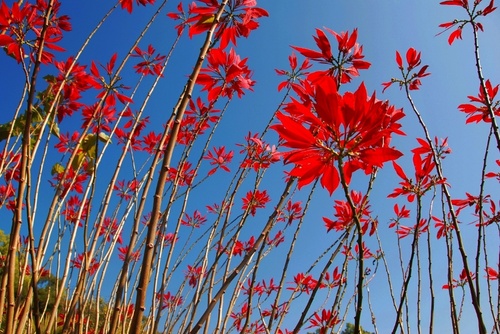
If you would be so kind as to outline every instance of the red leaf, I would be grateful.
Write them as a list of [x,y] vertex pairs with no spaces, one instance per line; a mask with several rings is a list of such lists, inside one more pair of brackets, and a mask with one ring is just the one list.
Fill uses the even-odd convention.
[[0,46],[5,46],[13,42],[15,41],[9,36],[7,35],[0,35]]
[[400,68],[402,69],[403,68],[402,59],[402,58],[399,52],[397,50],[396,52],[396,61],[399,67]]

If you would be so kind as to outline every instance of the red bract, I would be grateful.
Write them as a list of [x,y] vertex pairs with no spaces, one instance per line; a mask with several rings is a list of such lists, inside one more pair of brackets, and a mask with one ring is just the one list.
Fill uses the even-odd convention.
[[0,208],[7,202],[12,198],[15,196],[15,190],[11,183],[10,182],[6,185],[0,185]]
[[[120,260],[125,261],[129,248],[128,244],[127,246],[119,247],[118,248],[119,253],[118,256]],[[142,250],[138,249],[135,251],[131,252],[130,256],[130,260],[136,262],[140,260],[141,255],[141,251]]]
[[329,32],[336,37],[338,44],[338,50],[336,59],[333,55],[330,42],[324,32],[320,29],[316,29],[317,36],[314,36],[315,41],[320,50],[320,52],[305,48],[293,46],[293,48],[306,57],[314,61],[332,66],[328,70],[312,72],[307,78],[314,82],[324,76],[330,76],[335,77],[338,83],[349,83],[353,77],[359,76],[358,69],[368,69],[371,65],[369,62],[362,60],[364,58],[363,51],[363,47],[356,42],[357,38],[357,29],[354,29],[349,37],[349,32],[343,32],[338,34],[332,30],[324,28]]
[[415,196],[420,197],[424,195],[429,190],[436,185],[443,184],[446,180],[439,180],[431,174],[435,166],[431,159],[427,158],[423,160],[419,154],[413,154],[413,165],[415,169],[415,179],[408,178],[402,168],[397,163],[393,161],[393,166],[397,174],[403,181],[400,182],[400,187],[395,189],[388,197],[391,198],[395,198],[401,196],[407,196],[408,202],[413,202]]
[[361,230],[362,234],[365,234],[371,224],[369,235],[373,235],[377,227],[377,221],[371,218],[369,209],[370,207],[365,197],[360,192],[352,191],[350,195],[353,202],[356,207],[356,212],[353,214],[351,207],[347,201],[339,200],[335,200],[334,210],[335,208],[335,221],[328,219],[330,218],[322,217],[328,232],[332,230],[339,231],[347,230],[355,224],[355,217],[357,217],[361,224]]
[[300,273],[294,276],[294,285],[286,289],[290,290],[304,292],[308,294],[318,285],[318,281],[313,278],[310,274],[305,275],[304,273]]
[[83,226],[81,221],[85,221],[88,209],[88,202],[86,201],[82,209],[82,201],[78,196],[74,195],[75,196],[71,196],[65,204],[65,209],[61,213],[67,221],[74,224],[78,223],[79,228]]
[[333,327],[341,321],[338,317],[338,313],[335,311],[333,312],[330,310],[323,309],[320,316],[316,311],[313,316],[310,320],[311,325],[305,328],[318,328],[318,334],[325,334],[329,332]]
[[275,237],[269,237],[269,235],[266,239],[266,244],[276,247],[278,246],[285,241],[285,238],[282,231],[278,231],[274,236]]
[[213,148],[213,154],[212,151],[208,151],[207,155],[203,157],[206,160],[210,160],[210,165],[216,166],[208,172],[208,175],[212,175],[220,167],[225,171],[230,173],[230,169],[226,165],[230,163],[233,157],[234,152],[232,151],[226,153],[224,145],[218,148],[216,147]]
[[382,167],[385,162],[395,160],[403,154],[389,145],[390,141],[393,134],[402,134],[401,126],[398,122],[404,115],[402,111],[391,106],[386,102],[378,101],[373,94],[370,98],[363,83],[354,93],[348,92],[343,95],[338,93],[334,79],[330,77],[326,77],[314,83],[314,91],[309,97],[313,102],[311,107],[294,99],[289,103],[285,105],[285,111],[288,115],[282,112],[277,112],[278,124],[271,126],[279,135],[282,141],[282,145],[293,149],[283,154],[285,158],[285,163],[294,163],[294,168],[290,171],[290,175],[299,178],[298,184],[299,188],[310,183],[314,180],[321,178],[321,184],[332,194],[340,182],[339,172],[336,165],[342,165],[347,185],[353,172],[360,169],[368,173],[372,172],[375,167]]
[[203,267],[199,266],[200,267],[195,267],[188,265],[187,271],[185,273],[186,279],[188,280],[188,284],[192,287],[196,287],[197,283],[198,285],[198,280],[204,276]]
[[155,75],[163,77],[162,70],[162,63],[166,58],[166,56],[158,54],[154,57],[155,49],[151,44],[148,47],[147,51],[142,51],[139,47],[135,47],[134,52],[136,52],[130,56],[134,57],[138,57],[144,60],[137,64],[133,66],[137,73],[144,75]]
[[248,308],[248,303],[244,303],[240,311],[241,312],[231,312],[230,316],[233,320],[234,318],[233,325],[238,331],[241,331],[243,327],[241,322],[245,320],[248,314],[251,314],[251,309]]
[[343,247],[343,251],[340,253],[345,254],[349,261],[350,260],[359,259],[359,254],[361,253],[363,257],[363,259],[367,259],[375,256],[371,253],[370,249],[366,246],[364,242],[362,244],[362,250],[360,253],[359,246],[357,243],[354,247],[354,251],[356,254],[355,256],[351,251],[348,246],[344,245]]
[[481,23],[474,21],[480,15],[485,16],[491,13],[497,9],[494,6],[494,0],[490,0],[489,4],[481,10],[476,7],[483,1],[481,0],[475,0],[472,8],[469,7],[468,0],[451,0],[449,1],[444,1],[439,4],[444,5],[450,5],[463,7],[467,12],[469,18],[465,20],[458,20],[456,19],[450,22],[446,22],[439,25],[439,27],[444,28],[444,32],[448,30],[457,25],[459,26],[449,35],[448,41],[450,46],[454,41],[458,39],[462,39],[462,30],[465,25],[469,23],[473,26],[475,30],[479,30],[483,31],[483,27]]
[[94,258],[89,259],[89,257],[88,253],[85,254],[83,253],[77,255],[75,259],[70,260],[71,263],[73,267],[80,269],[84,266],[83,261],[87,261],[86,268],[87,272],[91,275],[95,274],[95,273],[99,267],[99,262]]
[[[117,223],[116,219],[112,219],[108,217],[106,217],[100,229],[99,230],[98,235],[100,236],[104,235],[107,242],[108,242],[112,241],[116,234],[119,227]],[[119,244],[122,244],[123,240],[121,234],[122,233],[119,233],[116,239]]]
[[172,13],[174,12],[167,13],[167,16],[172,19],[181,21],[178,25],[174,26],[177,31],[178,36],[180,36],[183,32],[185,27],[190,25],[189,24],[189,19],[194,3],[189,4],[188,14],[187,15],[184,11],[182,2],[180,2],[177,7],[177,9],[178,13]]
[[[457,279],[453,279],[452,281],[452,285],[446,284],[442,286],[443,289],[447,289],[459,287],[463,287],[468,281],[467,277],[467,273],[464,268],[460,273],[458,281]],[[472,280],[476,279],[475,278],[475,274],[471,272],[468,274],[470,275]]]
[[[474,213],[478,215],[480,208],[481,210],[481,200],[479,196],[475,196],[470,194],[466,192],[466,199],[454,199],[453,198],[452,203],[456,208],[456,214],[459,215],[462,210],[467,207],[471,207],[474,206]],[[482,204],[486,204],[487,197],[483,197],[482,200]]]
[[115,113],[116,111],[113,106],[106,105],[102,106],[97,103],[90,106],[85,107],[82,111],[83,122],[81,128],[83,129],[89,126],[90,130],[94,133],[99,133],[103,131],[111,132],[111,127],[113,122],[116,121]]
[[294,220],[301,219],[303,216],[303,210],[301,204],[301,202],[293,202],[289,200],[284,210],[279,211],[279,215],[277,219],[278,222],[284,222],[288,225],[292,224]]
[[86,66],[82,66],[75,62],[72,56],[65,62],[54,62],[54,66],[58,69],[59,73],[56,77],[46,77],[47,81],[51,82],[53,94],[62,89],[57,107],[57,114],[58,122],[61,122],[65,116],[71,116],[73,113],[81,108],[83,104],[78,102],[83,92],[98,84],[92,76],[86,72]]
[[434,216],[432,216],[432,219],[436,222],[435,224],[435,228],[437,228],[437,239],[439,239],[444,236],[448,234],[453,230],[454,230],[454,226],[452,224],[442,220]]
[[173,182],[179,186],[182,186],[191,185],[194,175],[194,170],[191,169],[191,163],[187,162],[183,162],[185,163],[181,163],[181,168],[177,169],[173,167],[170,168],[168,174],[167,181]]
[[296,81],[302,82],[301,78],[306,76],[310,73],[306,71],[312,66],[307,58],[302,62],[301,66],[297,70],[297,59],[295,53],[292,53],[289,57],[289,63],[292,71],[281,70],[275,69],[276,73],[279,75],[283,75],[288,77],[286,81],[281,82],[278,86],[278,91],[281,91],[284,87],[291,88],[294,86]]
[[[129,13],[132,13],[133,7],[133,0],[120,0],[121,7],[122,9],[126,9]],[[136,5],[140,5],[145,6],[148,4],[154,4],[155,2],[155,0],[135,0]]]
[[220,113],[220,110],[214,109],[212,104],[208,105],[205,104],[199,96],[196,100],[196,104],[191,98],[188,107],[185,112],[185,116],[182,122],[181,128],[178,141],[186,143],[187,138],[191,137],[195,134],[203,134],[205,130],[209,129],[212,124],[217,122],[220,117],[214,114]]
[[212,205],[207,205],[206,207],[208,212],[213,214],[220,215],[221,215],[228,211],[230,207],[224,200],[220,205],[216,203],[215,203]]
[[[485,174],[486,179],[487,178],[496,178],[496,180],[500,182],[500,172],[489,172]],[[500,160],[496,160],[496,165],[500,167]]]
[[[220,48],[224,49],[231,41],[236,47],[236,38],[243,37],[248,37],[251,31],[257,29],[260,24],[256,21],[261,17],[268,17],[268,13],[264,9],[256,7],[257,0],[230,0],[227,5],[217,25],[215,33],[216,39],[220,39]],[[220,7],[218,0],[197,0],[205,5],[204,7],[198,7],[195,2],[189,11],[193,16],[187,21],[192,24],[188,31],[190,37],[208,30],[214,23],[214,18]]]
[[492,268],[493,267],[488,267],[484,270],[486,271],[488,280],[499,280],[500,278],[500,271],[498,271]]
[[243,199],[243,204],[242,209],[244,210],[248,210],[253,217],[256,213],[256,209],[259,208],[265,208],[266,204],[271,201],[270,200],[266,190],[263,191],[257,190],[253,191],[249,191]]
[[271,146],[259,138],[259,134],[257,133],[253,135],[250,133],[245,137],[246,143],[244,144],[237,144],[237,146],[241,146],[244,148],[239,152],[247,154],[240,166],[243,168],[253,168],[256,172],[262,169],[268,168],[272,164],[280,160],[282,154],[277,151],[275,145]]
[[152,131],[145,135],[143,136],[141,141],[142,145],[142,150],[150,154],[153,154],[158,147],[162,136],[161,133],[156,134]]
[[447,1],[443,1],[439,3],[442,5],[451,5],[460,6],[464,8],[468,8],[468,0],[449,0]]
[[415,148],[410,151],[415,154],[423,155],[423,160],[432,159],[433,150],[440,159],[444,159],[447,155],[451,153],[451,149],[448,146],[447,142],[447,138],[440,140],[435,136],[433,146],[429,145],[428,141],[422,138],[416,138],[416,139],[420,145],[420,147]]
[[479,106],[472,104],[462,104],[458,106],[459,110],[467,114],[466,119],[466,123],[470,123],[474,122],[478,123],[481,121],[488,123],[492,122],[491,121],[491,115],[489,111],[489,105],[495,116],[500,116],[500,101],[493,102],[499,90],[499,84],[493,87],[490,80],[486,80],[485,84],[487,95],[485,97],[484,91],[480,85],[478,96],[468,96],[470,102],[479,104]]
[[410,227],[399,224],[396,230],[397,235],[398,233],[398,238],[402,239],[412,234],[416,234],[418,238],[418,235],[419,237],[421,233],[427,232],[428,228],[427,220],[425,219],[421,219],[420,222],[412,227]]
[[235,92],[241,98],[244,94],[244,90],[253,90],[252,87],[255,83],[251,78],[252,73],[246,64],[247,58],[241,60],[239,56],[235,53],[234,49],[231,48],[228,54],[222,49],[213,49],[207,54],[208,68],[203,68],[196,81],[196,83],[203,86],[202,91],[208,91],[208,100],[211,102],[215,101],[219,96],[231,98]]
[[[26,3],[21,7],[19,2],[13,2],[11,9],[2,1],[0,8],[0,47],[4,47],[7,54],[13,57],[19,64],[28,55],[34,60],[41,44],[41,35],[48,10],[48,3],[42,0],[38,0],[36,5]],[[60,8],[60,4],[58,0],[51,2],[50,15],[48,18],[48,24],[43,41],[43,48],[41,56],[41,62],[46,64],[54,61],[54,55],[47,50],[63,51],[65,50],[56,44],[62,39],[62,30],[69,31],[71,27],[68,16],[64,15],[57,17],[58,12]]]
[[161,310],[167,309],[171,310],[175,309],[175,307],[180,305],[184,302],[182,296],[178,296],[170,293],[171,292],[166,292],[168,293],[158,293],[156,294],[156,298],[161,305]]
[[[495,203],[493,200],[489,200],[490,206],[490,213],[484,212],[484,220],[481,224],[484,226],[488,226],[488,225],[496,223],[496,224],[500,223],[500,211],[497,211],[497,208]],[[475,225],[478,226],[479,224]]]
[[207,221],[206,216],[202,215],[198,210],[195,210],[192,216],[186,213],[184,219],[181,220],[181,225],[188,226],[194,228],[198,228],[202,225]]
[[69,133],[64,134],[60,134],[59,139],[59,143],[53,146],[61,153],[71,152],[74,150],[78,142],[80,135],[79,131],[74,131],[72,135],[70,137]]
[[396,51],[396,62],[403,75],[403,79],[393,79],[389,82],[381,83],[384,87],[383,92],[393,84],[393,83],[398,82],[401,89],[404,86],[408,85],[409,90],[418,90],[421,83],[420,79],[431,74],[426,72],[429,65],[422,66],[417,72],[410,73],[415,69],[421,64],[421,53],[416,51],[414,48],[409,48],[406,53],[406,60],[407,64],[406,69],[403,64],[403,60],[399,51]]
[[120,92],[120,90],[125,89],[129,89],[129,87],[119,84],[119,80],[113,72],[117,57],[116,52],[111,58],[109,62],[104,66],[100,65],[104,70],[107,76],[107,80],[100,73],[95,63],[93,61],[91,64],[91,72],[95,79],[93,85],[95,89],[102,90],[97,96],[97,98],[105,98],[105,106],[115,107],[117,98],[122,104],[131,103],[134,101],[128,97]]
[[88,175],[80,170],[76,173],[72,167],[68,167],[68,171],[65,178],[63,178],[64,175],[64,171],[57,171],[53,174],[53,178],[55,182],[49,181],[52,186],[57,188],[61,190],[60,198],[64,197],[69,191],[75,191],[80,194],[83,193],[83,182],[87,181]]
[[113,187],[113,190],[117,192],[117,195],[121,198],[126,201],[129,201],[132,197],[138,190],[139,186],[139,182],[136,180],[128,181],[126,185],[124,180],[120,180],[122,181],[118,181]]
[[331,277],[329,272],[326,272],[324,276],[324,283],[327,287],[332,288],[339,286],[345,283],[347,278],[343,276],[341,272],[340,274],[337,266],[333,271]]

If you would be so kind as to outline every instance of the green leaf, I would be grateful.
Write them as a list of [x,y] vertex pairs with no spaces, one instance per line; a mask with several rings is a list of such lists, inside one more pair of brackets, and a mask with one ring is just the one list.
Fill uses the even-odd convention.
[[54,175],[63,173],[65,169],[63,165],[59,163],[57,163],[52,167],[51,171],[51,175]]

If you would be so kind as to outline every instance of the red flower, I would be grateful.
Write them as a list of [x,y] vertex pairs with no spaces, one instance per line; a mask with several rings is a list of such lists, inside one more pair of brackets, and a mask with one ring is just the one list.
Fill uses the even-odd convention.
[[248,210],[253,217],[256,213],[256,209],[259,208],[265,208],[266,204],[271,201],[270,200],[266,190],[262,191],[256,189],[253,193],[252,191],[247,192],[246,196],[241,200],[243,200],[243,204],[242,209],[244,210]]
[[241,331],[243,328],[241,322],[245,320],[248,314],[251,314],[251,309],[248,308],[248,303],[245,302],[242,307],[240,311],[241,312],[234,313],[236,312],[231,312],[230,317],[234,319],[233,326],[235,326],[237,331]]
[[404,115],[402,110],[398,110],[384,102],[377,100],[374,96],[368,97],[364,83],[353,93],[348,92],[343,95],[338,93],[334,79],[330,77],[326,77],[314,84],[314,91],[309,97],[314,101],[311,107],[294,99],[285,106],[286,116],[282,111],[277,114],[279,124],[271,126],[279,135],[284,146],[292,148],[289,152],[283,153],[286,163],[293,163],[294,167],[290,172],[291,176],[298,177],[299,188],[310,183],[316,179],[321,178],[321,185],[331,193],[339,186],[340,179],[336,164],[342,162],[347,183],[349,183],[352,173],[360,168],[369,174],[375,167],[381,167],[386,162],[399,158],[403,154],[389,145],[392,134],[404,134],[400,131],[401,126],[398,122]]
[[252,167],[256,172],[263,168],[268,168],[271,164],[276,162],[280,160],[282,154],[277,151],[275,145],[271,146],[259,138],[259,134],[253,134],[252,136],[250,132],[245,138],[246,142],[245,144],[237,144],[237,146],[242,146],[243,148],[239,153],[246,153],[246,157],[240,166],[243,168],[247,168]]
[[77,145],[80,135],[79,131],[74,131],[70,138],[69,133],[64,134],[60,134],[59,139],[59,143],[54,146],[60,153],[72,152]]
[[[467,273],[464,268],[460,273],[458,281],[457,279],[452,279],[452,285],[446,284],[442,286],[443,289],[447,289],[459,287],[462,287],[468,282]],[[475,278],[475,274],[471,272],[469,274],[472,280],[476,279]]]
[[398,224],[396,231],[397,235],[398,233],[398,238],[402,239],[410,235],[410,234],[414,234],[417,233],[417,237],[421,235],[420,234],[428,231],[428,224],[426,219],[421,219],[420,222],[412,227],[405,226],[400,224]]
[[320,316],[316,311],[313,316],[310,320],[311,325],[306,328],[318,328],[320,334],[325,334],[337,324],[341,321],[338,317],[338,313],[335,311],[333,312],[330,310],[323,309]]
[[439,180],[434,176],[430,175],[436,165],[432,161],[429,156],[423,161],[419,153],[415,154],[414,152],[413,159],[413,165],[415,169],[415,179],[409,179],[401,167],[397,163],[393,161],[393,166],[397,174],[403,181],[400,182],[400,187],[395,189],[388,197],[391,198],[395,198],[403,195],[407,196],[408,202],[413,202],[416,196],[421,197],[429,190],[436,185],[445,183],[445,180]]
[[[264,9],[256,7],[257,0],[230,0],[225,9],[220,19],[215,32],[216,39],[220,39],[220,48],[223,49],[231,42],[236,46],[236,38],[243,37],[248,37],[251,31],[257,29],[260,24],[256,21],[261,17],[268,16],[268,13]],[[214,17],[220,7],[218,0],[198,0],[206,5],[203,7],[198,7],[194,2],[189,12],[194,15],[188,21],[192,24],[189,30],[189,37],[199,34],[210,29],[214,22]]]
[[167,308],[170,310],[172,310],[177,306],[181,305],[183,301],[183,300],[182,296],[178,296],[174,295],[169,292],[165,293],[158,293],[156,294],[156,298],[161,305],[161,309],[163,310]]
[[416,51],[414,48],[409,48],[406,53],[406,57],[407,65],[406,70],[403,65],[403,61],[400,53],[396,50],[396,62],[403,75],[403,79],[393,79],[390,81],[382,84],[384,87],[383,92],[393,84],[393,83],[398,82],[401,89],[404,85],[408,85],[409,90],[418,90],[421,83],[420,79],[431,74],[426,72],[429,65],[422,66],[417,72],[411,72],[421,64],[421,53]]
[[488,123],[491,123],[491,115],[489,111],[488,104],[490,105],[494,115],[496,116],[500,116],[500,111],[499,102],[494,103],[493,101],[497,94],[499,89],[499,84],[493,87],[489,79],[485,83],[487,94],[485,97],[482,87],[479,88],[479,93],[477,97],[473,96],[468,96],[470,102],[479,104],[479,106],[472,104],[462,104],[458,106],[459,110],[467,114],[466,118],[466,123],[470,123],[474,122],[478,123],[481,121]]
[[324,76],[328,76],[335,77],[337,83],[349,83],[353,77],[359,76],[358,69],[368,69],[371,65],[369,62],[362,60],[364,58],[363,51],[363,47],[356,42],[357,38],[357,29],[354,29],[350,37],[348,32],[343,32],[338,34],[332,30],[324,28],[329,32],[336,37],[338,44],[338,50],[336,59],[333,55],[330,42],[324,32],[320,29],[316,29],[317,36],[314,36],[315,41],[320,50],[320,52],[305,48],[292,46],[293,48],[306,57],[310,59],[330,66],[329,70],[312,72],[308,77],[309,80],[314,82]]
[[[8,55],[12,56],[19,64],[28,55],[34,60],[41,44],[41,34],[48,11],[48,3],[40,0],[35,4],[26,3],[21,7],[19,2],[14,2],[10,9],[3,0],[0,6],[0,47],[4,48]],[[50,15],[48,18],[48,26],[45,30],[45,35],[43,39],[43,48],[41,56],[41,62],[45,64],[53,62],[55,56],[47,50],[66,51],[56,44],[63,38],[62,30],[71,31],[71,25],[69,22],[69,17],[65,15],[57,16],[61,4],[56,0],[51,5]]]
[[7,185],[0,185],[0,209],[4,204],[4,203],[8,201],[11,198],[15,196],[15,190],[10,181]]
[[62,121],[65,116],[71,116],[73,113],[81,108],[83,104],[77,101],[82,97],[81,93],[90,89],[98,83],[91,75],[86,72],[86,67],[74,62],[74,58],[70,57],[66,62],[61,61],[61,62],[54,61],[54,66],[60,71],[56,78],[50,77],[46,77],[47,81],[52,84],[52,93],[55,94],[62,88],[59,102],[57,106],[57,119],[59,123]]
[[64,179],[63,180],[64,171],[53,171],[53,178],[55,182],[49,181],[52,186],[61,189],[60,198],[64,197],[69,191],[75,191],[80,194],[83,193],[83,182],[87,181],[88,175],[84,173],[80,170],[76,174],[72,167],[68,167],[68,170]]
[[446,5],[459,6],[466,9],[468,16],[473,19],[461,20],[456,19],[450,22],[446,22],[439,25],[440,28],[445,28],[444,32],[448,30],[457,25],[459,26],[449,35],[448,42],[450,46],[456,39],[462,39],[462,29],[466,24],[471,23],[475,30],[479,30],[483,31],[483,27],[481,23],[475,21],[476,17],[479,15],[485,16],[491,13],[497,9],[494,6],[494,0],[490,0],[489,4],[484,8],[482,10],[477,8],[477,7],[482,0],[475,0],[474,3],[473,8],[470,8],[469,5],[468,0],[450,0],[446,1],[443,1],[439,4]]
[[[100,229],[99,228],[98,236],[100,236],[105,235],[106,241],[109,242],[114,238],[116,234],[119,227],[117,223],[116,219],[112,219],[108,217],[106,217]],[[118,244],[122,244],[123,240],[121,234],[122,233],[119,233],[117,239]]]
[[338,267],[335,267],[334,271],[332,273],[331,278],[329,272],[326,272],[324,276],[324,283],[327,287],[332,288],[339,286],[345,283],[346,279],[343,275],[343,274],[338,272]]
[[251,78],[252,73],[246,64],[247,58],[241,60],[239,56],[235,53],[234,49],[231,48],[228,55],[223,49],[214,49],[210,50],[207,56],[208,68],[202,68],[198,77],[196,83],[203,86],[202,91],[208,91],[208,100],[212,102],[216,100],[219,96],[231,98],[236,92],[239,98],[244,95],[244,90],[253,90],[252,87],[255,83]]
[[[496,178],[500,183],[500,172],[489,172],[485,174],[485,177],[488,178]],[[498,166],[500,166],[500,160],[496,160],[497,167]]]
[[[359,256],[360,252],[358,243],[354,246],[354,250],[356,254],[356,256],[354,256],[349,248],[345,245],[342,247],[344,248],[342,252],[341,253],[347,256],[348,260],[353,260],[360,257]],[[371,253],[370,249],[366,246],[364,242],[362,244],[362,250],[361,252],[364,259],[367,259],[375,256]]]
[[155,150],[158,146],[162,136],[160,133],[156,134],[156,133],[152,131],[148,133],[149,134],[143,136],[141,141],[142,143],[142,150],[150,154],[153,154]]
[[302,62],[301,66],[297,70],[297,59],[295,53],[292,53],[289,57],[289,62],[291,69],[291,71],[282,70],[274,69],[278,75],[284,75],[288,77],[285,81],[281,82],[278,86],[278,91],[281,91],[284,87],[291,88],[295,85],[295,81],[302,81],[301,77],[306,76],[310,73],[304,70],[310,69],[312,65],[307,58]]
[[[119,254],[118,255],[118,256],[120,260],[125,261],[127,254],[129,250],[129,246],[127,245],[128,246],[118,247]],[[135,262],[139,261],[141,256],[141,252],[139,248],[138,250],[131,252],[130,256],[130,260]]]
[[61,213],[69,223],[70,222],[74,224],[78,223],[79,227],[83,226],[82,221],[84,221],[86,218],[88,206],[88,202],[85,202],[83,209],[82,204],[80,198],[77,196],[71,196],[65,204],[65,209]]
[[162,70],[162,63],[166,58],[166,56],[158,54],[154,57],[155,49],[151,44],[148,47],[147,51],[142,51],[139,47],[135,47],[134,52],[136,52],[130,56],[135,57],[139,57],[143,59],[143,61],[137,64],[133,66],[137,73],[144,75],[155,75],[163,77]]
[[167,13],[167,16],[172,19],[181,21],[178,25],[174,26],[177,31],[178,36],[180,36],[183,32],[185,27],[189,25],[189,21],[190,15],[195,4],[193,3],[189,4],[188,14],[185,13],[183,7],[182,2],[180,2],[177,7],[178,13],[172,13],[174,12]]
[[447,234],[454,229],[454,225],[453,225],[434,216],[432,216],[432,218],[436,223],[435,222],[435,227],[438,229],[437,234],[437,239],[439,239]]
[[[133,7],[133,0],[120,0],[121,7],[122,9],[126,9],[129,13],[132,13]],[[136,5],[140,5],[145,6],[148,4],[154,4],[155,2],[155,0],[135,0],[136,4]]]
[[128,181],[126,185],[124,180],[120,180],[122,181],[118,181],[113,187],[113,190],[117,192],[117,195],[121,198],[126,201],[129,201],[132,197],[138,191],[140,183],[136,180]]
[[209,176],[213,174],[220,166],[225,172],[230,172],[230,169],[226,165],[230,163],[233,157],[234,152],[232,151],[226,153],[224,145],[218,148],[216,147],[213,148],[213,154],[212,151],[208,151],[207,155],[203,157],[206,160],[210,160],[210,165],[214,165],[217,167],[212,168],[208,173]]
[[328,219],[330,218],[322,217],[328,232],[332,229],[336,231],[341,231],[349,229],[354,223],[354,217],[357,216],[361,224],[362,224],[361,229],[362,234],[365,234],[371,224],[369,235],[373,235],[376,230],[377,226],[376,220],[372,219],[370,215],[371,213],[369,209],[370,208],[365,197],[360,192],[352,191],[350,195],[356,207],[356,213],[353,214],[351,207],[347,201],[335,200],[334,210],[335,208],[335,221]]
[[196,287],[197,283],[198,285],[198,280],[204,276],[203,269],[204,268],[200,266],[198,267],[193,267],[189,265],[188,264],[188,268],[185,274],[187,281],[188,279],[188,284],[192,287]]
[[215,203],[212,205],[207,205],[206,207],[209,213],[212,213],[218,215],[222,215],[223,213],[228,211],[229,207],[228,202],[227,204],[224,200],[220,205],[216,203]]
[[80,269],[84,266],[83,261],[87,261],[86,269],[90,275],[96,274],[95,273],[99,267],[99,263],[95,258],[89,259],[87,254],[82,253],[77,255],[75,259],[70,260],[71,264],[72,263],[73,267]]
[[485,269],[487,274],[487,279],[490,280],[499,280],[500,278],[500,272],[496,270],[491,267],[488,267]]
[[[114,74],[113,75],[113,71],[117,58],[116,52],[111,58],[109,62],[104,66],[100,65],[104,70],[108,78],[107,81],[100,73],[95,63],[93,61],[91,64],[91,73],[95,78],[95,82],[93,85],[95,89],[102,90],[97,96],[97,98],[105,98],[105,106],[112,107],[116,106],[116,99],[118,99],[122,104],[131,103],[134,101],[133,100],[120,92],[120,90],[130,88],[118,83],[120,82]],[[155,1],[153,0],[146,0],[149,1]],[[145,0],[138,0],[143,1]]]
[[307,293],[308,294],[314,289],[315,289],[318,284],[318,281],[313,278],[310,274],[305,275],[302,273],[298,273],[298,274],[294,276],[294,283],[295,287],[290,287],[286,289],[291,290],[303,292]]
[[301,202],[292,202],[290,199],[287,203],[287,204],[285,209],[279,212],[279,215],[277,219],[278,222],[286,222],[288,226],[289,225],[295,220],[303,217],[303,210],[301,204]]
[[191,163],[187,162],[183,162],[185,163],[181,163],[181,167],[178,169],[171,167],[169,170],[168,176],[167,180],[171,182],[175,182],[178,186],[182,186],[191,185],[194,175],[194,170],[191,169]]
[[204,216],[197,210],[195,210],[192,216],[188,215],[186,212],[185,217],[185,218],[181,220],[181,225],[193,227],[191,228],[198,228],[202,225],[207,221],[206,216]]

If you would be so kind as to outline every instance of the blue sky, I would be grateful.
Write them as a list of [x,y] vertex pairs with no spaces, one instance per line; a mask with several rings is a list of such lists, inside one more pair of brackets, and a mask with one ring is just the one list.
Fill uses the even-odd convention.
[[[382,94],[382,83],[400,75],[395,62],[395,51],[405,52],[410,46],[422,52],[422,64],[428,64],[432,76],[422,79],[423,87],[413,97],[429,128],[432,136],[448,137],[453,154],[445,159],[444,168],[454,198],[463,198],[466,191],[477,194],[487,130],[484,125],[465,125],[465,115],[456,110],[458,105],[467,102],[467,95],[477,95],[479,85],[475,72],[471,32],[468,26],[463,33],[464,40],[448,46],[448,32],[436,36],[441,32],[440,23],[463,17],[463,11],[459,7],[440,6],[438,1],[386,0],[382,1],[366,0],[336,1],[327,0],[289,1],[278,0],[262,1],[257,4],[269,12],[270,17],[260,19],[261,27],[252,33],[248,39],[238,40],[237,53],[249,58],[248,65],[254,72],[255,90],[238,101],[233,101],[213,143],[238,150],[234,143],[241,143],[248,132],[260,132],[284,96],[275,89],[282,78],[275,75],[274,68],[287,69],[292,45],[316,49],[313,37],[316,28],[327,27],[338,32],[358,28],[358,42],[363,45],[366,58],[373,65],[341,90],[353,90],[364,80],[369,92],[376,92],[379,99],[387,99],[396,106],[404,108],[407,116],[403,122],[407,137],[397,137],[393,143],[407,154],[399,162],[404,167],[411,167],[410,149],[416,146],[415,138],[424,136],[401,91],[395,85]],[[105,64],[114,52],[118,52],[120,60],[138,35],[139,30],[161,2],[154,6],[136,7],[133,15],[120,11],[111,17],[91,42],[79,62],[89,64],[91,59]],[[153,95],[148,111],[154,124],[160,125],[170,113],[196,58],[202,37],[198,36],[190,40],[185,36],[173,55],[165,77]],[[321,217],[333,215],[333,201],[324,190],[318,190],[319,196],[314,200],[297,247],[309,250],[295,255],[289,278],[308,267],[314,259],[306,255],[319,253],[337,236],[325,235]],[[76,52],[90,31],[113,2],[98,0],[76,1],[63,1],[61,12],[71,16],[73,29],[62,42],[68,56]],[[499,53],[500,19],[498,11],[481,20],[487,33],[480,33],[480,44],[484,47],[481,56],[484,73],[494,83],[500,83]],[[380,172],[371,202],[374,213],[379,218],[382,238],[394,241],[393,231],[387,231],[387,223],[392,214],[393,201],[388,201],[386,197],[398,183],[390,166]],[[172,23],[164,14],[174,10],[177,2],[170,2],[140,44],[143,49],[150,43],[161,53],[165,54],[176,36]],[[4,79],[0,79],[0,99],[9,111],[16,105],[21,81],[17,81],[21,73],[12,60],[1,54],[0,61],[4,70]],[[381,301],[377,315],[380,333],[387,332],[383,319],[392,315],[392,306],[386,303],[387,289],[377,289],[377,279],[384,279],[381,268],[370,289],[374,300]],[[264,185],[276,199],[281,189],[283,174],[279,171],[265,179]],[[217,188],[210,190],[210,196],[202,193],[194,194],[191,210],[201,208],[216,201],[207,202],[207,197],[216,197]],[[442,332],[439,328],[448,328],[448,307],[446,299],[438,309],[436,332]],[[129,68],[123,75],[125,84],[132,86],[137,78]],[[470,321],[463,320],[464,332],[472,332],[477,328],[472,316]],[[387,256],[397,260],[397,249],[386,248]],[[365,188],[364,182],[354,178],[353,187]],[[490,244],[490,251],[498,252],[498,239]],[[366,309],[363,325],[369,329],[369,314]],[[437,298],[445,297],[446,290],[436,289]],[[68,131],[78,125],[69,123],[61,125]],[[488,188],[492,195],[498,199],[498,188]],[[0,118],[2,122],[11,114],[2,112]],[[271,133],[267,139],[271,142],[277,138]],[[222,183],[226,175],[218,175]],[[335,46],[334,37],[329,35],[331,42]],[[333,199],[339,198],[340,194],[334,194]],[[471,245],[476,236],[472,233]],[[270,259],[269,268],[274,265]]]

